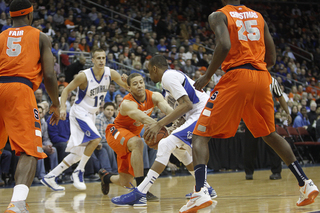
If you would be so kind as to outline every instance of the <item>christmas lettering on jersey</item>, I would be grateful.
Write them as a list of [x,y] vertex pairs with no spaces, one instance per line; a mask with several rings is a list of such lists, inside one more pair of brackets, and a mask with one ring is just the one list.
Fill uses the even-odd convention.
[[258,16],[256,12],[252,12],[250,11],[248,12],[240,12],[242,13],[236,12],[229,12],[230,16],[234,18],[243,19],[254,18],[258,18]]
[[108,87],[105,85],[99,85],[99,86],[91,90],[90,91],[90,96],[94,96],[98,94],[103,92],[107,92],[108,91]]

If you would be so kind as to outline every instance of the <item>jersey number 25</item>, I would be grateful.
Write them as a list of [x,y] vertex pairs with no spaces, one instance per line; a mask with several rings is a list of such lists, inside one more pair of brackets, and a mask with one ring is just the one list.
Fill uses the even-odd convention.
[[[239,40],[249,41],[248,40],[248,39],[252,41],[258,41],[260,38],[260,31],[257,27],[253,27],[253,25],[257,25],[257,20],[252,20],[244,21],[244,22],[241,20],[237,20],[236,23],[237,27],[241,27],[239,31],[238,32],[238,36]],[[243,33],[246,31],[247,32],[247,36]]]

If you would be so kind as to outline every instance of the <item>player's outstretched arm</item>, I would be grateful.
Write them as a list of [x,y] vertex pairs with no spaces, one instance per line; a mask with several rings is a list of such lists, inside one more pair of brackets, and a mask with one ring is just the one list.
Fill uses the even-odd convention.
[[135,120],[140,122],[144,124],[150,124],[155,123],[155,120],[150,117],[142,111],[138,109],[138,105],[135,102],[127,100],[125,100],[121,103],[120,108],[120,112],[122,115],[126,115]]
[[216,47],[213,56],[212,60],[205,74],[198,79],[194,85],[197,90],[201,91],[204,86],[209,82],[212,76],[220,66],[224,60],[227,56],[231,47],[231,44],[230,37],[227,25],[227,17],[221,12],[215,12],[210,15],[209,15],[208,19],[211,29],[214,31],[216,40]]
[[155,106],[157,106],[161,111],[162,112],[166,114],[166,115],[170,114],[173,110],[166,100],[164,99],[163,95],[158,92],[153,92],[152,99],[153,102]]
[[50,113],[54,113],[50,121],[50,124],[58,124],[59,118],[60,118],[59,111],[60,104],[59,103],[58,87],[56,75],[53,68],[54,66],[53,56],[51,50],[52,45],[47,35],[41,32],[40,33],[40,57],[41,65],[43,73],[44,78],[44,82],[46,90],[49,96],[52,101],[52,104],[50,108]]
[[271,35],[269,31],[269,30],[268,26],[266,22],[264,22],[264,30],[265,46],[266,50],[265,55],[265,61],[267,65],[267,69],[271,68],[275,64],[276,60],[276,52],[275,47],[272,36]]
[[127,77],[126,75],[124,76],[120,76],[120,75],[116,70],[110,69],[111,76],[111,80],[115,81],[118,85],[124,88],[128,91],[130,91],[126,81]]
[[[82,72],[80,72],[67,86],[62,92],[61,97],[61,101],[60,99],[61,104],[60,115],[61,119],[64,120],[66,119],[66,103],[68,96],[68,94],[78,87],[80,87],[80,89],[84,89],[87,86],[87,82],[86,75]],[[81,88],[81,86],[84,87],[84,88]]]

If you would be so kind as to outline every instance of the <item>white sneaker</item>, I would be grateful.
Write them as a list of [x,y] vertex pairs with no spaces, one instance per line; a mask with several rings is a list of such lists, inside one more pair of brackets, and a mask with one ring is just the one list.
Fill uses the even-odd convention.
[[296,204],[298,206],[303,206],[308,205],[313,203],[315,198],[316,198],[319,193],[319,191],[317,187],[313,182],[311,179],[305,181],[305,185],[302,187],[300,187],[300,197]]
[[197,212],[197,210],[205,208],[211,205],[213,202],[211,199],[211,197],[208,192],[208,190],[206,187],[202,187],[200,191],[198,192],[194,192],[189,200],[186,205],[185,205],[180,209],[179,213],[188,213]]
[[46,176],[44,177],[39,181],[42,183],[42,184],[50,188],[51,190],[56,191],[64,191],[65,189],[65,187],[61,186],[58,185],[55,180],[56,177],[54,176]]
[[84,169],[83,171],[79,169],[79,170],[74,171],[72,174],[73,185],[78,189],[81,190],[86,190],[86,186],[84,182]]

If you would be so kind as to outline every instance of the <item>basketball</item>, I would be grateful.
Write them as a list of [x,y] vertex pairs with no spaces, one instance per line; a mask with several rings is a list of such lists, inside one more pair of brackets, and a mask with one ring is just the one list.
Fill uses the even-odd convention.
[[148,146],[153,149],[157,150],[158,148],[158,144],[161,139],[165,138],[169,135],[167,130],[166,127],[162,127],[162,129],[158,132],[157,137],[155,142],[151,141],[153,142],[149,141],[145,141]]

